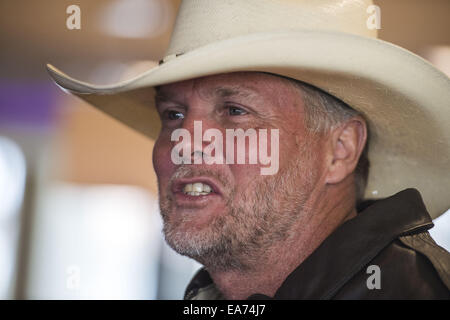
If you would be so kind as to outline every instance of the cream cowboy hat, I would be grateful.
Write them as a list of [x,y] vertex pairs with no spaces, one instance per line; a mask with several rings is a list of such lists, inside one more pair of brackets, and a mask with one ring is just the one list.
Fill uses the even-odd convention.
[[450,208],[450,79],[423,59],[398,46],[376,39],[376,30],[369,30],[368,23],[371,1],[367,0],[225,0],[186,0],[181,3],[168,52],[159,65],[132,79],[111,85],[99,86],[79,81],[69,77],[51,65],[47,66],[49,73],[59,85],[115,118],[151,138],[156,138],[160,125],[152,100],[155,86],[208,75],[240,71],[260,71],[283,75],[309,83],[330,93],[365,115],[371,128],[371,142],[369,156],[372,165],[365,197],[374,198],[389,196],[407,187],[418,188],[433,218]]

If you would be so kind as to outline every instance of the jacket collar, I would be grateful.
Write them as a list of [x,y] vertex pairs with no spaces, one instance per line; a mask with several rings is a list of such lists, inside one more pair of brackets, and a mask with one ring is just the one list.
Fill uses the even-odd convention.
[[[274,295],[275,299],[329,299],[350,279],[376,256],[382,249],[399,236],[431,228],[433,224],[418,191],[414,189],[406,189],[388,198],[376,201],[362,211],[354,218],[347,221],[335,230],[306,260],[289,275]],[[212,281],[206,270],[202,269],[196,275],[187,288],[185,298],[193,298],[198,290],[211,285]],[[254,294],[248,299],[267,299],[270,297],[260,294]]]
[[407,189],[387,198],[376,202],[361,212],[354,218],[345,222],[337,229],[295,270],[288,277],[277,291],[274,298],[279,299],[329,299],[349,280],[363,267],[367,264],[387,245],[400,235],[411,233],[418,230],[427,229],[432,227],[431,219],[426,210],[418,190],[412,189]]

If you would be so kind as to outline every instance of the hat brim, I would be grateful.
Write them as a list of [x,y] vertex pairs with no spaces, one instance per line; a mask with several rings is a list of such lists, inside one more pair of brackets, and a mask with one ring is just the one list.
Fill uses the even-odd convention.
[[210,75],[241,71],[257,71],[273,73],[300,80],[313,85],[335,96],[365,115],[369,122],[371,136],[369,154],[371,165],[366,197],[371,198],[385,197],[409,187],[418,188],[433,219],[450,208],[449,188],[450,183],[450,79],[423,59],[402,48],[384,41],[347,34],[321,31],[258,33],[213,43],[178,56],[132,79],[112,85],[98,86],[73,79],[51,66],[47,66],[49,73],[59,85],[115,118],[151,138],[156,138],[160,128],[159,119],[153,104],[154,86]]

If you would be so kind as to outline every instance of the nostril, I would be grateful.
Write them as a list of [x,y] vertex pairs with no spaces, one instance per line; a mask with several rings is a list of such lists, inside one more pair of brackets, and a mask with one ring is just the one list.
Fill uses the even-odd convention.
[[205,155],[203,151],[195,151],[191,153],[192,158],[193,157],[197,157],[204,158]]

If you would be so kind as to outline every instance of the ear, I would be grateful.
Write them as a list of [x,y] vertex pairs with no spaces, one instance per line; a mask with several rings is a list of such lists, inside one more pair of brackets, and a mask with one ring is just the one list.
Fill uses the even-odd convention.
[[350,119],[342,125],[334,129],[330,134],[330,138],[328,146],[329,159],[327,175],[326,176],[326,183],[331,184],[336,184],[342,181],[354,171],[357,165],[367,139],[367,129],[366,122],[360,117],[355,117]]

